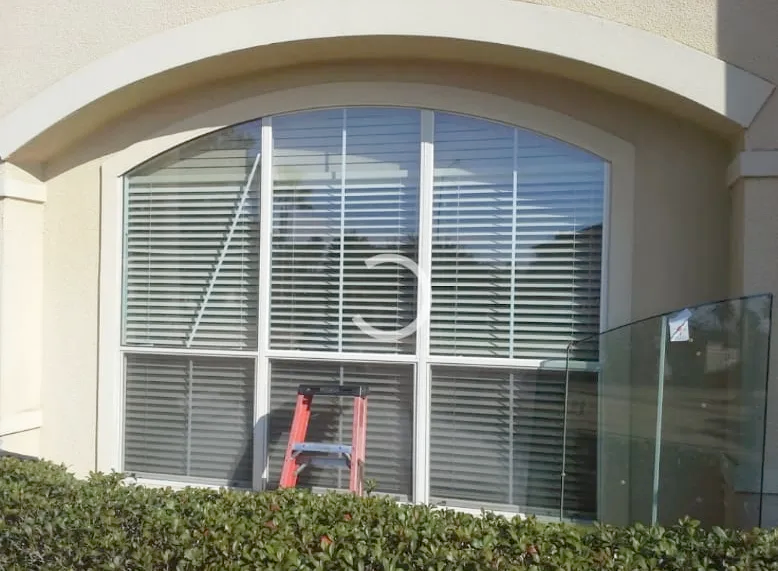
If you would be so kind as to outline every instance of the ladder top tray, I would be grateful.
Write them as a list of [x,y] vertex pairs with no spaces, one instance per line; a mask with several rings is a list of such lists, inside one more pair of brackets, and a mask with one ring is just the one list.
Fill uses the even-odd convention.
[[337,384],[331,384],[315,385],[301,384],[298,388],[298,394],[302,394],[308,396],[338,396],[367,397],[369,390],[368,386],[353,383]]
[[291,449],[295,452],[299,452],[303,453],[308,452],[314,452],[332,454],[352,454],[352,447],[351,445],[310,442],[300,442],[294,444]]

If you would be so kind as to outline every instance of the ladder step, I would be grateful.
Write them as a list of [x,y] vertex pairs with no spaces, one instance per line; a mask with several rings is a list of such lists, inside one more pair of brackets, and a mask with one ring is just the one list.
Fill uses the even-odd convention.
[[346,459],[342,457],[315,457],[306,458],[305,462],[311,466],[327,468],[337,468],[350,469],[350,462]]
[[332,454],[352,454],[352,446],[350,445],[307,442],[300,442],[293,445],[292,450],[293,452],[304,453],[314,452]]

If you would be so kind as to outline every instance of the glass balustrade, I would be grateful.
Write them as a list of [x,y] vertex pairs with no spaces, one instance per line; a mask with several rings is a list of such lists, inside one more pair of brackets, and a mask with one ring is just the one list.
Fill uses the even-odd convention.
[[[596,487],[596,520],[619,525],[634,523],[670,525],[686,515],[698,520],[705,526],[752,527],[760,525],[772,295],[758,295],[691,307],[636,322],[570,344],[565,395],[563,470],[560,485],[560,517],[567,520],[585,518],[571,501],[578,481],[585,479]],[[578,382],[576,354],[590,354],[593,350],[599,353],[598,383]],[[589,478],[581,478],[581,466],[589,466]],[[580,458],[581,450],[588,450],[588,458]],[[573,482],[564,474],[577,473]]]

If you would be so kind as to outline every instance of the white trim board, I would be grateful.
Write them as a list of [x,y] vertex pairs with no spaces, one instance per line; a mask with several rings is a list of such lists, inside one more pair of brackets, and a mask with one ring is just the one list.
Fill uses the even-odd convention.
[[510,0],[399,0],[371,3],[368,10],[362,0],[286,0],[264,3],[206,18],[138,41],[85,66],[36,95],[0,119],[0,158],[9,156],[55,124],[101,98],[144,79],[205,59],[255,48],[315,39],[382,36],[443,38],[491,44],[549,54],[610,71],[660,88],[708,109],[742,127],[748,127],[776,86],[734,65],[664,37],[626,25],[569,10]]
[[736,157],[730,164],[727,170],[727,184],[730,188],[741,179],[746,178],[778,178],[778,150],[760,150],[756,151],[748,151],[739,153]]
[[44,183],[27,180],[23,180],[23,178],[31,179],[32,177],[26,176],[22,173],[14,166],[8,163],[0,163],[0,199],[11,199],[41,204],[46,203],[46,187]]
[[29,431],[41,428],[42,424],[42,410],[32,410],[18,413],[0,418],[0,437]]

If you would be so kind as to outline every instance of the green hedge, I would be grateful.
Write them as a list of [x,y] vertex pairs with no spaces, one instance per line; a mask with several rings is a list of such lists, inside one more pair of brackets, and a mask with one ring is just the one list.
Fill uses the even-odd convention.
[[759,529],[748,533],[716,529],[708,533],[689,520],[669,529],[637,527],[623,529],[604,526],[581,527],[491,516],[477,517],[420,506],[404,506],[382,498],[359,499],[345,494],[316,495],[295,490],[267,493],[189,489],[182,492],[122,485],[118,476],[93,475],[89,480],[79,480],[51,463],[2,458],[0,462],[0,570],[65,569],[113,569],[154,570],[187,569],[231,570],[236,569],[279,570],[328,569],[388,570],[393,569],[443,570],[578,569],[758,570],[778,569],[778,533]]

